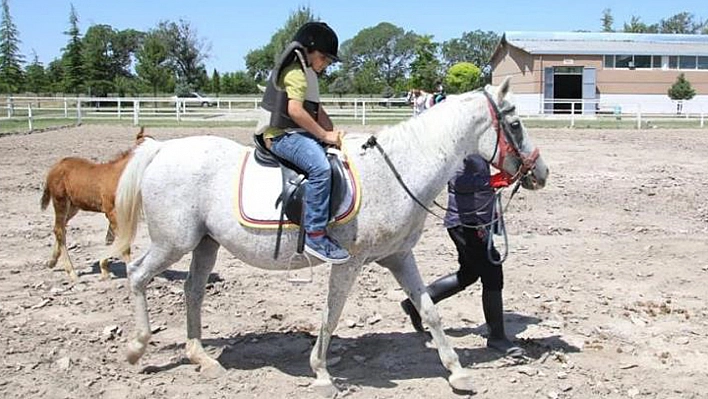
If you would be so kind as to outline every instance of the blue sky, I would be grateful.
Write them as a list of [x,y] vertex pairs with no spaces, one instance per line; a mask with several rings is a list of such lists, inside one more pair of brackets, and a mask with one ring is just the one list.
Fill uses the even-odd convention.
[[210,57],[205,61],[209,74],[215,68],[221,72],[227,72],[245,69],[244,57],[249,51],[266,45],[275,31],[283,26],[288,16],[300,6],[309,6],[317,17],[328,23],[338,32],[341,42],[352,37],[362,29],[383,22],[389,22],[416,33],[433,35],[437,42],[461,36],[463,32],[478,30],[500,32],[517,30],[540,31],[601,30],[602,9],[611,8],[617,30],[634,15],[647,24],[654,23],[683,11],[692,12],[697,20],[708,19],[708,9],[704,0],[675,1],[609,1],[565,2],[545,0],[523,0],[487,1],[457,0],[406,1],[388,0],[317,0],[303,1],[247,0],[9,0],[10,14],[20,34],[20,50],[29,62],[34,51],[45,65],[58,56],[69,39],[62,33],[67,30],[70,4],[74,5],[79,17],[79,26],[82,33],[92,24],[107,24],[116,29],[131,28],[144,31],[155,27],[159,21],[186,19],[197,31],[199,36],[211,45]]

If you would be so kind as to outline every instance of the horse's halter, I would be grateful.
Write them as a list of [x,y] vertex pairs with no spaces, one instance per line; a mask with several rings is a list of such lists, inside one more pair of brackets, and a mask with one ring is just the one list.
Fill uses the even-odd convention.
[[[488,162],[500,171],[492,176],[491,183],[492,187],[497,188],[509,186],[521,177],[535,168],[539,153],[538,147],[529,155],[524,155],[521,151],[521,144],[510,131],[510,129],[516,129],[512,125],[518,122],[509,123],[504,116],[509,113],[514,111],[514,107],[505,108],[501,111],[488,91],[482,90],[482,92],[488,101],[488,105],[492,118],[492,123],[497,134],[497,141],[493,155]],[[514,176],[505,171],[503,167],[506,157],[511,155],[521,160],[521,166]],[[499,154],[496,162],[493,161]]]

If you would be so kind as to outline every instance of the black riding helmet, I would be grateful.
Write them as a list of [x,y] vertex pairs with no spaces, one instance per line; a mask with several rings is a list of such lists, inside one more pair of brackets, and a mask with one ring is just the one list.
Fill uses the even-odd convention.
[[335,32],[325,22],[308,22],[301,27],[294,36],[293,40],[299,43],[309,50],[317,50],[331,58],[333,62],[338,62],[338,38]]

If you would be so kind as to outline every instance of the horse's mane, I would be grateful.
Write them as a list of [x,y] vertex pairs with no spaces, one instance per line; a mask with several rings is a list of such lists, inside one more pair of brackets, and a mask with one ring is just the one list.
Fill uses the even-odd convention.
[[466,122],[468,118],[477,116],[472,111],[460,112],[460,107],[470,107],[469,102],[480,94],[479,93],[469,92],[457,96],[439,104],[423,113],[417,116],[381,130],[377,133],[377,137],[397,142],[397,147],[404,151],[414,150],[419,154],[421,149],[428,149],[427,153],[433,156],[447,155],[441,145],[446,141],[444,136],[448,136],[448,141],[452,140],[453,128],[458,125]]

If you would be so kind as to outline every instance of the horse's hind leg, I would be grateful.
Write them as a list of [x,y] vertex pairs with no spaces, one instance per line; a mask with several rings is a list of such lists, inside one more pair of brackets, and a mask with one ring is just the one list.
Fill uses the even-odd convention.
[[315,346],[312,351],[310,357],[310,364],[312,369],[316,375],[316,380],[313,387],[323,395],[331,398],[337,391],[333,384],[329,373],[326,367],[326,355],[330,344],[331,336],[336,328],[345,303],[352,286],[356,279],[360,270],[361,265],[350,263],[343,265],[337,265],[332,267],[330,274],[327,304],[323,311],[323,316],[322,323]]
[[437,347],[440,358],[445,368],[451,372],[449,379],[450,385],[457,390],[469,392],[473,391],[472,376],[470,371],[462,367],[457,356],[443,331],[440,318],[434,304],[426,290],[417,267],[413,254],[410,252],[394,255],[377,262],[390,270],[397,281],[407,294],[417,309],[424,323],[429,326],[430,332]]
[[55,242],[51,259],[48,263],[49,268],[54,268],[60,259],[68,275],[72,281],[76,281],[78,278],[69,257],[66,245],[66,227],[70,219],[77,214],[79,209],[72,206],[69,200],[59,198],[53,198],[53,205],[55,212],[55,221],[54,228]]
[[187,313],[187,336],[188,340],[186,346],[187,356],[192,363],[201,365],[201,372],[207,372],[211,374],[220,372],[224,370],[219,363],[204,351],[201,341],[202,326],[201,321],[201,310],[207,281],[216,261],[219,244],[209,236],[205,236],[194,250],[189,273],[184,285]]
[[134,338],[128,343],[127,354],[127,359],[131,364],[135,364],[144,353],[151,336],[151,332],[145,291],[148,284],[154,277],[166,269],[182,257],[183,253],[170,248],[163,248],[159,247],[153,243],[145,254],[131,262],[127,267],[129,286],[132,293],[135,307],[135,318],[137,331]]

